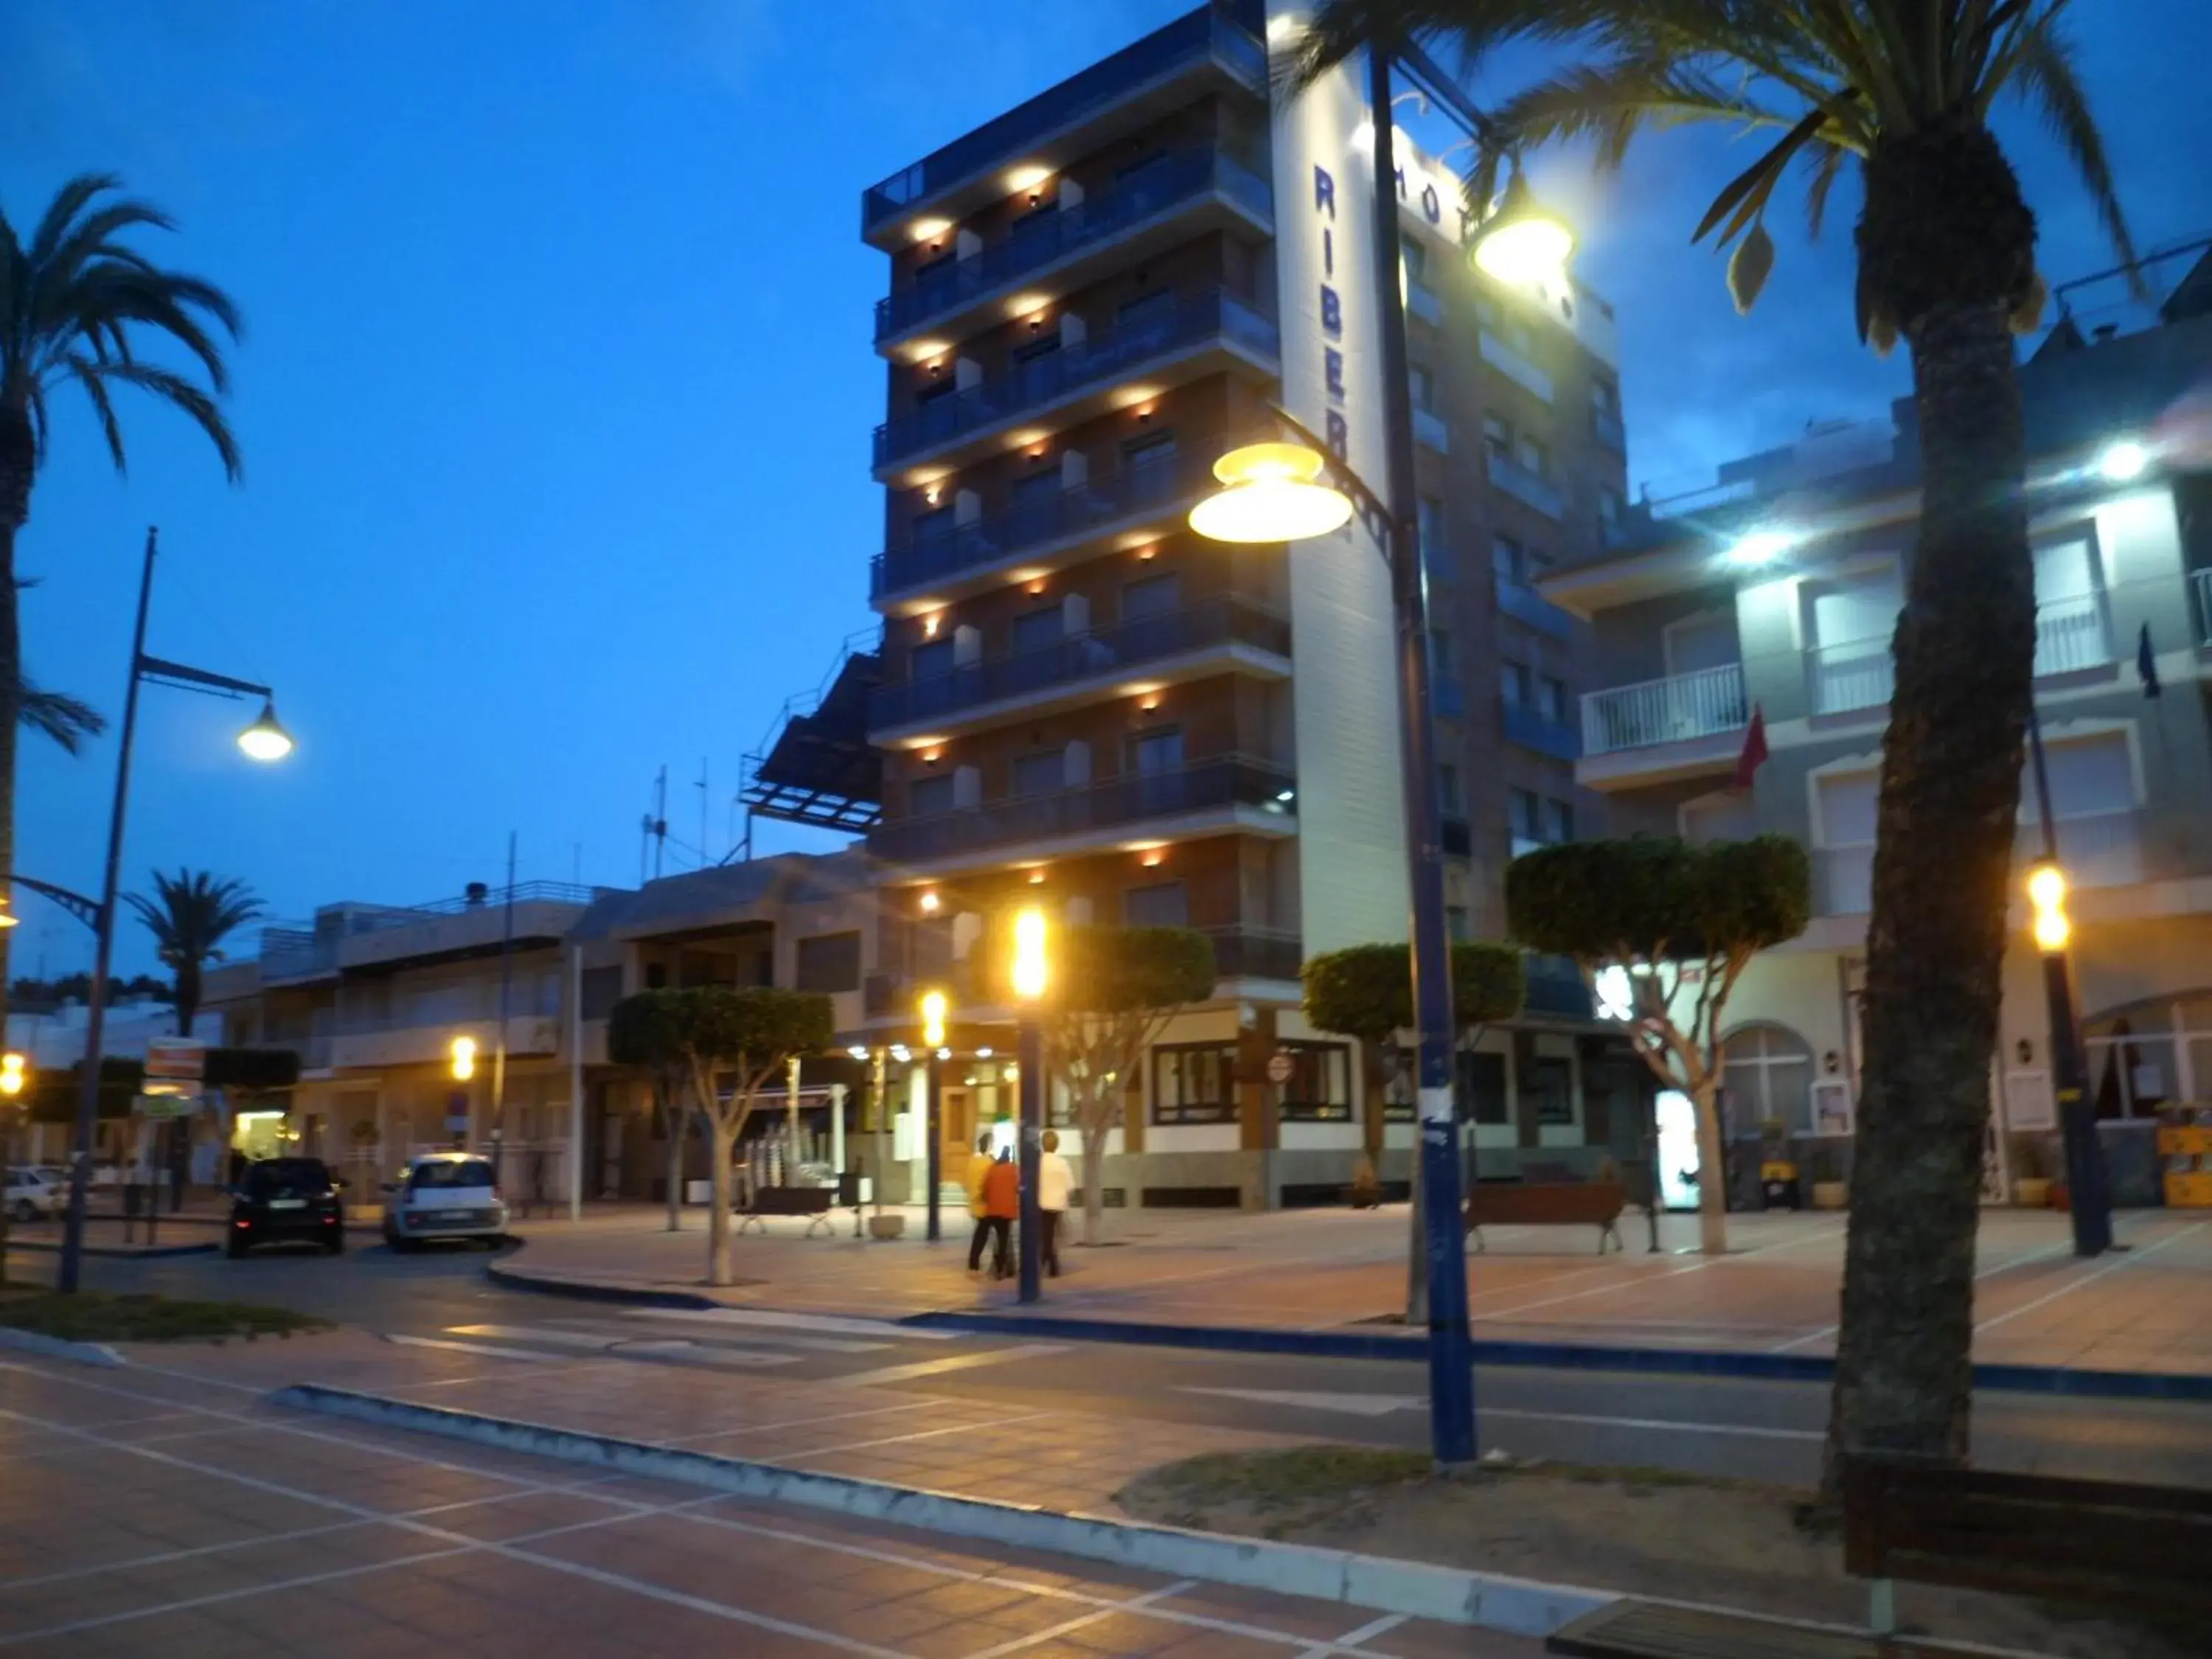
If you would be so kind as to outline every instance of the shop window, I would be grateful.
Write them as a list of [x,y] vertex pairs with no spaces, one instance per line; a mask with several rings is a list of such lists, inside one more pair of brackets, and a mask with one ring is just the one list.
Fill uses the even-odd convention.
[[1813,1132],[1810,1097],[1814,1060],[1808,1044],[1795,1032],[1779,1025],[1760,1024],[1744,1028],[1730,1035],[1723,1042],[1722,1082],[1726,1127],[1732,1136],[1747,1137],[1760,1133],[1760,1125],[1778,1120],[1792,1136]]
[[1290,1057],[1292,1076],[1280,1086],[1279,1116],[1283,1121],[1348,1121],[1352,1116],[1350,1047],[1346,1044],[1289,1040],[1279,1042],[1277,1052]]
[[1563,1056],[1536,1056],[1522,1075],[1522,1094],[1539,1127],[1571,1127],[1577,1121],[1573,1092],[1572,1062]]
[[1234,1070],[1236,1049],[1232,1043],[1161,1044],[1154,1048],[1149,1121],[1155,1125],[1171,1126],[1231,1122],[1235,1118]]
[[861,967],[861,935],[857,930],[804,938],[796,942],[795,988],[800,991],[834,993],[859,989]]

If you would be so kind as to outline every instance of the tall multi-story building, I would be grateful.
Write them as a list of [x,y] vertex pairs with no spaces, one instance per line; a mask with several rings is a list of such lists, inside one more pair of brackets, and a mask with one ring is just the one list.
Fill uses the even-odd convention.
[[[1713,489],[1644,506],[1602,556],[1556,570],[1540,583],[1547,600],[1593,620],[1606,680],[1583,695],[1581,784],[1604,795],[1612,825],[1704,840],[1778,830],[1813,850],[1815,919],[1803,938],[1754,962],[1729,1003],[1725,1097],[1737,1134],[1755,1137],[1765,1122],[1808,1143],[1838,1175],[1847,1170],[1860,1056],[1858,1020],[1881,750],[1892,683],[1890,644],[1913,539],[1920,478],[1911,404],[1887,422],[1814,428],[1797,443],[1725,465]],[[2212,489],[2205,387],[2212,370],[2212,257],[2176,285],[2149,326],[2129,332],[2063,318],[2022,366],[2038,616],[2035,680],[2059,858],[2074,882],[2075,954],[2097,1103],[2120,1202],[2158,1202],[2149,1131],[2160,1105],[2212,1097]],[[2057,1175],[2047,1011],[2023,900],[2016,900],[1998,1051],[1990,1057],[1995,1124],[1988,1170],[1993,1195],[2020,1176]],[[1747,793],[1730,785],[1754,710],[1771,753]],[[2042,851],[2033,772],[2024,776],[2016,867]]]
[[[872,336],[885,364],[885,418],[873,434],[872,476],[884,489],[884,544],[870,568],[881,649],[854,659],[815,714],[793,723],[755,775],[757,807],[848,827],[873,817],[869,845],[884,866],[884,933],[870,1012],[884,1032],[908,1025],[920,987],[949,984],[958,1005],[963,1055],[943,1117],[949,1150],[1001,1108],[1010,1021],[977,966],[1003,954],[1011,913],[1035,902],[1064,922],[1189,926],[1212,939],[1220,978],[1212,1000],[1179,1019],[1133,1085],[1126,1129],[1103,1151],[1126,1201],[1264,1203],[1340,1187],[1359,1142],[1360,1083],[1348,1044],[1303,1022],[1297,973],[1306,954],[1405,934],[1406,876],[1393,636],[1385,567],[1364,530],[1291,549],[1210,544],[1185,526],[1221,452],[1275,432],[1269,405],[1287,407],[1373,480],[1382,475],[1368,118],[1357,75],[1340,73],[1295,99],[1270,85],[1269,52],[1297,24],[1288,5],[1213,0],[867,189],[861,231],[889,263]],[[1573,708],[1587,630],[1535,591],[1550,563],[1596,546],[1620,505],[1624,461],[1610,309],[1572,283],[1505,289],[1468,268],[1458,183],[1403,137],[1396,225],[1409,324],[1420,512],[1431,576],[1452,927],[1468,935],[1501,933],[1498,873],[1516,847],[1574,836],[1590,808],[1576,782]],[[1540,979],[1530,1018],[1486,1037],[1467,1068],[1477,1139],[1502,1172],[1527,1158],[1587,1163],[1636,1144],[1634,1068],[1555,981]],[[865,731],[833,716],[865,699]]]

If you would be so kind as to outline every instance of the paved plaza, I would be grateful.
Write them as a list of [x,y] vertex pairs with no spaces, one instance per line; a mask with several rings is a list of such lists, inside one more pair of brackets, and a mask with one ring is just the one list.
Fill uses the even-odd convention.
[[[1778,1212],[1730,1217],[1731,1254],[1716,1260],[1694,1254],[1695,1218],[1662,1217],[1659,1254],[1649,1253],[1644,1218],[1623,1217],[1626,1251],[1598,1257],[1588,1227],[1490,1227],[1485,1252],[1469,1255],[1471,1310],[1478,1339],[1822,1355],[1832,1352],[1845,1224],[1843,1215]],[[1048,1283],[1042,1312],[1124,1322],[1328,1330],[1385,1322],[1402,1306],[1407,1212],[1396,1206],[1377,1212],[1328,1210],[1248,1215],[1120,1212],[1109,1218],[1109,1247],[1066,1249],[1067,1275]],[[2052,1212],[1987,1211],[1978,1249],[1976,1358],[1981,1362],[2212,1375],[2212,1220],[2185,1211],[2124,1212],[2117,1236],[2129,1249],[2087,1262],[2072,1256],[2067,1217]],[[733,1304],[894,1318],[935,1310],[1011,1310],[1012,1290],[964,1272],[967,1217],[948,1213],[940,1244],[920,1243],[921,1212],[909,1212],[908,1239],[878,1243],[850,1238],[848,1215],[836,1238],[803,1238],[796,1221],[738,1241],[734,1265],[744,1284],[714,1294]],[[693,1212],[681,1235],[663,1232],[659,1213],[633,1209],[574,1224],[526,1223],[527,1247],[501,1267],[514,1275],[623,1288],[702,1291],[703,1216]]]

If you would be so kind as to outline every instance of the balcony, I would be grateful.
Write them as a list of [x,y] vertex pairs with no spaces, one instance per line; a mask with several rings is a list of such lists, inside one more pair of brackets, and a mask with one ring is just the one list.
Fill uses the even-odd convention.
[[1193,214],[1206,213],[1218,224],[1239,219],[1254,232],[1273,234],[1272,188],[1263,179],[1215,150],[1179,154],[1108,192],[1071,207],[1032,216],[1001,242],[971,258],[948,261],[923,273],[914,284],[877,301],[874,339],[882,349],[927,327],[957,337],[972,330],[984,309],[1009,291],[1049,276],[1066,288],[1081,284],[1084,267],[1100,260],[1127,261],[1161,246],[1188,240],[1205,228],[1186,222]]
[[[1843,642],[1808,651],[1814,712],[1824,715],[1886,707],[1893,688],[1893,664],[1888,636]],[[2092,593],[2043,601],[2037,608],[2034,674],[2038,679],[2107,668],[2114,660],[2102,595]]]
[[1261,23],[1261,6],[1218,3],[1178,19],[883,180],[863,194],[862,234],[880,246],[895,244],[903,222],[925,209],[954,216],[1007,192],[1002,170],[1017,164],[1054,167],[1152,119],[1223,79],[1262,96],[1267,83],[1267,52],[1253,29]]
[[1449,451],[1449,425],[1443,416],[1428,409],[1416,407],[1412,413],[1414,440],[1439,454],[1448,454]]
[[1430,693],[1433,713],[1437,717],[1453,720],[1464,720],[1466,714],[1466,699],[1462,684],[1455,674],[1449,671],[1432,669]]
[[[454,1036],[465,1034],[474,1036],[487,1067],[496,1046],[499,1023],[495,1013],[447,1019],[424,1013],[382,1018],[354,1017],[344,1019],[330,1036],[330,1065],[333,1069],[374,1068],[411,1064],[447,1064]],[[555,1013],[511,1015],[506,1024],[508,1056],[554,1054],[559,1051],[562,1021]]]
[[1564,502],[1559,489],[1540,475],[1511,459],[1493,451],[1486,458],[1490,482],[1495,487],[1537,512],[1558,521],[1564,518]]
[[1565,761],[1572,762],[1579,757],[1581,746],[1575,729],[1566,722],[1545,715],[1534,708],[1510,702],[1504,707],[1504,732],[1507,740],[1522,747]]
[[1813,647],[1806,653],[1810,684],[1810,705],[1815,714],[1832,714],[1883,707],[1889,702],[1893,683],[1893,665],[1887,636]]
[[1587,694],[1583,698],[1583,750],[1593,757],[1733,733],[1747,724],[1748,713],[1741,663],[1731,664]]
[[1498,608],[1503,613],[1553,638],[1571,638],[1575,623],[1568,612],[1552,604],[1528,585],[1500,576],[1494,577]]
[[1212,290],[1160,314],[1102,331],[1097,337],[1064,345],[967,390],[942,395],[875,428],[872,462],[880,478],[896,467],[924,462],[960,465],[986,453],[1018,423],[1044,422],[1063,425],[1104,411],[1116,384],[1142,374],[1158,386],[1239,363],[1257,377],[1273,377],[1278,371],[1279,349],[1277,326],[1243,301],[1223,290]]
[[2034,672],[2038,678],[2088,671],[2109,665],[2113,658],[2102,599],[2100,594],[2091,593],[2041,602],[2037,608]]
[[1592,425],[1594,435],[1601,445],[1617,454],[1626,455],[1625,429],[1619,416],[1606,410],[1593,409]]
[[1011,708],[1040,714],[1055,701],[1071,703],[1102,687],[1119,687],[1138,668],[1152,678],[1245,662],[1279,679],[1289,676],[1290,629],[1287,618],[1248,600],[1228,597],[1065,638],[1042,649],[996,657],[905,685],[879,686],[870,701],[870,735],[878,740],[918,726],[939,733]]
[[871,564],[871,599],[878,604],[925,592],[937,602],[992,585],[1012,560],[1048,571],[1085,556],[1098,542],[1178,526],[1198,500],[1220,488],[1210,465],[1212,446],[1200,443],[1201,452],[1171,465],[1134,469],[1095,483],[1079,484],[969,523],[924,532],[878,556]]
[[1595,1018],[1591,991],[1582,973],[1571,957],[1531,954],[1524,961],[1524,1013],[1577,1020],[1587,1020]]
[[891,862],[952,868],[988,866],[1010,859],[1056,856],[1171,835],[1241,828],[1285,837],[1296,832],[1294,775],[1272,762],[1231,756],[1150,775],[1119,777],[1086,787],[1000,801],[975,809],[884,823],[869,835],[870,852]]
[[[2144,879],[2142,850],[2142,814],[2133,808],[2058,819],[2054,827],[2059,859],[2075,888],[2098,888],[2133,884]],[[1873,843],[1820,849],[1817,854],[1820,915],[1860,915],[1870,913]],[[2042,854],[2042,842],[2032,799],[2022,804],[2030,818],[2016,828],[2014,858],[2015,870],[2024,870]]]
[[1483,361],[1547,404],[1553,402],[1555,390],[1551,375],[1493,332],[1485,329],[1479,333],[1479,353]]
[[1408,279],[1405,298],[1405,307],[1407,314],[1441,330],[1444,325],[1445,319],[1443,305],[1435,291],[1423,284]]
[[1303,959],[1302,940],[1295,933],[1243,927],[1201,928],[1212,942],[1218,978],[1259,978],[1295,982],[1300,979]]

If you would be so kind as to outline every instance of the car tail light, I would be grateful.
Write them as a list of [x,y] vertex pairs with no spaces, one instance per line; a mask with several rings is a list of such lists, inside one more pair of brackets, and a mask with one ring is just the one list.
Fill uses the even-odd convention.
[[244,1230],[249,1226],[249,1221],[245,1218],[238,1218],[234,1221],[234,1227]]

